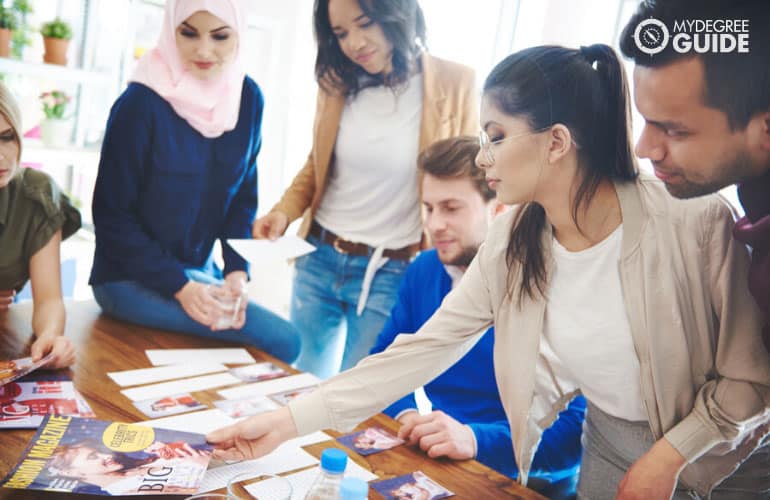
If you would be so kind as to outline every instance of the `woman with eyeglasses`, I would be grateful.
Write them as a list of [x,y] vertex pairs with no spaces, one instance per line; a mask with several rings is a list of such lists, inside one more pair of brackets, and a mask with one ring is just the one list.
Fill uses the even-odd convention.
[[[245,74],[243,59],[246,6],[243,0],[168,0],[158,45],[139,60],[128,87],[113,105],[105,133],[93,201],[96,248],[90,281],[96,299],[104,312],[122,320],[157,328],[255,346],[287,362],[293,362],[299,351],[299,336],[288,322],[247,298],[248,263],[227,244],[228,238],[248,238],[257,207],[257,158],[261,145],[261,127],[264,100],[259,86]],[[212,258],[215,240],[221,242],[224,270]]]
[[347,429],[440,374],[466,352],[491,323],[495,326],[495,367],[499,391],[511,426],[514,455],[525,483],[540,436],[578,390],[588,400],[577,498],[593,499],[758,498],[768,493],[768,446],[762,442],[769,430],[770,361],[760,339],[762,318],[745,285],[749,261],[746,248],[732,239],[733,215],[725,200],[713,195],[685,201],[670,197],[661,181],[638,173],[630,141],[627,85],[621,63],[611,48],[600,44],[576,50],[552,46],[533,47],[509,56],[492,71],[485,83],[481,107],[482,145],[477,161],[502,202],[516,207],[498,218],[462,280],[418,334],[401,336],[386,350],[321,385],[319,390],[274,412],[255,417],[208,435],[226,458],[261,456],[285,439],[323,428]]
[[419,152],[437,140],[476,132],[478,112],[473,70],[432,56],[425,51],[425,23],[417,0],[316,0],[313,12],[317,48],[315,72],[319,86],[312,149],[307,161],[279,202],[253,225],[253,237],[273,239],[283,234],[291,222],[305,215],[300,234],[319,250],[296,261],[290,319],[302,334],[302,347],[296,366],[324,378],[351,367],[370,352],[395,302],[398,286],[408,263],[421,247],[422,229],[416,164]]
[[44,367],[60,368],[72,365],[75,361],[75,349],[64,335],[65,323],[65,308],[62,297],[60,254],[60,243],[75,233],[81,226],[80,214],[51,178],[41,171],[20,167],[22,144],[21,114],[17,102],[6,87],[0,82],[0,317],[11,307],[16,295],[29,280],[31,284],[33,304],[32,325],[34,339],[30,348],[31,359],[36,362],[50,355]]

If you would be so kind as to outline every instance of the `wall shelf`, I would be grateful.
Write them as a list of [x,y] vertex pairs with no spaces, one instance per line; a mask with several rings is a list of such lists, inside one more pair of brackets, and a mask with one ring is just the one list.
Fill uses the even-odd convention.
[[114,84],[115,80],[115,76],[111,73],[106,71],[92,71],[69,67],[44,63],[39,63],[23,61],[0,57],[0,73],[34,76],[60,81],[69,81],[81,83],[108,84]]
[[39,140],[31,139],[24,139],[21,160],[24,163],[40,163],[53,166],[58,165],[74,165],[81,166],[98,165],[100,150],[97,148],[83,148],[74,146],[60,147],[48,147],[43,145]]

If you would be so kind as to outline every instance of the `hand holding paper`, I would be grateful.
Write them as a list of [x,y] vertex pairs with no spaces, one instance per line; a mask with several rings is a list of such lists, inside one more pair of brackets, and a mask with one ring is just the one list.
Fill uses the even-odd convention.
[[228,460],[240,460],[257,458],[268,454],[283,442],[297,436],[297,430],[289,408],[285,407],[274,411],[250,417],[235,424],[213,431],[206,436],[207,441],[215,446],[214,458]]

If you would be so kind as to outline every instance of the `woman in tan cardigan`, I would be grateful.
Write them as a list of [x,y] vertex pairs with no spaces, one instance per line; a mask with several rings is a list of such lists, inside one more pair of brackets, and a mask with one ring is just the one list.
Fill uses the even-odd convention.
[[[254,238],[275,238],[283,234],[290,223],[305,214],[300,234],[319,249],[297,261],[290,317],[302,334],[302,349],[296,367],[326,377],[349,367],[368,354],[393,305],[402,273],[420,247],[422,236],[416,160],[420,151],[437,140],[477,132],[477,105],[473,70],[430,56],[423,50],[425,29],[422,12],[415,0],[378,1],[368,0],[316,0],[314,17],[317,42],[316,77],[320,87],[315,118],[313,147],[307,161],[277,205],[253,225]],[[341,362],[339,347],[344,342]]]
[[[579,390],[588,400],[578,494],[581,499],[743,499],[766,498],[770,490],[767,462],[770,458],[770,362],[761,340],[762,316],[746,287],[748,249],[731,237],[734,223],[729,205],[715,194],[685,201],[672,198],[661,181],[637,173],[630,142],[627,87],[620,60],[606,44],[577,50],[560,47],[534,47],[509,56],[487,78],[481,105],[482,150],[477,159],[501,201],[518,207],[496,219],[474,261],[435,314],[416,334],[399,336],[389,348],[320,385],[320,389],[278,410],[248,419],[207,436],[221,448],[216,456],[232,459],[260,456],[290,437],[323,428],[348,429],[439,374],[465,354],[491,324],[495,324],[494,367],[503,406],[510,425],[513,450],[524,483],[543,432]],[[399,433],[406,438],[413,433],[407,424]]]

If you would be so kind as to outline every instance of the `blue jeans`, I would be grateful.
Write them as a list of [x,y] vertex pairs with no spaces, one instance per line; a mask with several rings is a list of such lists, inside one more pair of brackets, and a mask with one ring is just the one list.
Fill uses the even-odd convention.
[[296,260],[291,306],[291,320],[302,336],[302,349],[296,364],[297,369],[310,372],[322,378],[326,378],[355,365],[359,360],[368,355],[389,316],[396,299],[401,278],[408,265],[407,261],[391,259],[374,275],[365,309],[359,317],[356,311],[362,283],[369,258],[365,256],[353,256],[337,252],[330,244],[320,242],[317,238],[310,236],[307,241],[317,247],[316,251]]
[[[300,348],[298,332],[290,323],[252,301],[247,305],[245,326],[240,330],[228,330],[214,331],[192,319],[174,298],[165,297],[133,281],[120,281],[100,284],[93,287],[93,293],[97,302],[105,313],[122,320],[150,327],[243,344],[250,344],[290,364],[296,359]],[[200,270],[186,270],[189,279],[206,284],[222,284],[222,279]]]

